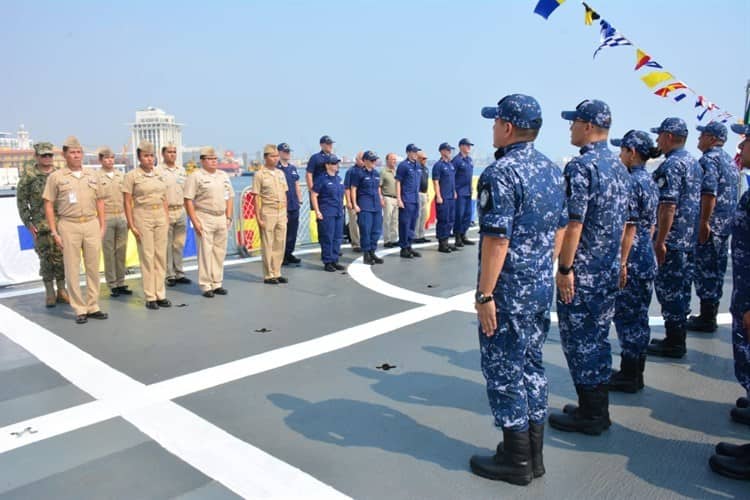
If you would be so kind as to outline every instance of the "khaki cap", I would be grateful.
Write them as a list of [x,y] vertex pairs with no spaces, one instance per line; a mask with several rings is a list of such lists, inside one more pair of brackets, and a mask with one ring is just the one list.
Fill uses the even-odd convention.
[[270,154],[274,154],[278,153],[278,149],[276,145],[270,144],[266,144],[263,150],[263,155],[265,156]]
[[36,155],[49,154],[54,154],[54,147],[52,143],[48,142],[39,142],[33,145]]
[[78,139],[74,136],[70,136],[63,142],[63,147],[68,149],[72,148],[83,149]]
[[110,147],[106,146],[103,146],[99,148],[97,152],[99,157],[111,157],[109,156],[115,157],[114,153]]
[[143,141],[139,143],[138,148],[141,154],[154,154],[154,148],[153,144],[147,141]]
[[165,151],[169,148],[175,148],[176,150],[176,146],[174,143],[170,142],[169,142],[162,146],[162,153],[167,152]]
[[201,158],[208,157],[217,157],[215,150],[212,146],[205,146],[200,148],[200,156]]

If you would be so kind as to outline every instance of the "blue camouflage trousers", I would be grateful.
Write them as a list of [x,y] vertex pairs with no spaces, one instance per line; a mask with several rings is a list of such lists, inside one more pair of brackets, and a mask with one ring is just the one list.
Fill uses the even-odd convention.
[[557,309],[561,342],[563,351],[566,358],[574,385],[595,386],[608,382],[611,375],[611,346],[608,340],[609,332],[615,309],[615,292],[584,292],[576,290],[571,304],[565,304],[557,297]]
[[748,398],[750,396],[750,342],[748,342],[747,337],[742,324],[742,315],[734,313],[732,315],[732,338],[734,361],[735,375],[739,383],[746,390]]
[[657,298],[661,306],[664,321],[676,327],[684,328],[689,310],[691,290],[691,276],[688,251],[667,248],[665,262],[658,268],[654,283]]
[[625,288],[618,292],[615,301],[614,322],[621,348],[621,356],[630,360],[637,360],[645,351],[650,339],[649,317],[648,313],[653,291],[653,279],[646,279],[628,276]]
[[705,244],[697,244],[695,251],[694,264],[692,275],[698,297],[703,301],[719,304],[722,294],[722,289],[728,261],[728,236],[718,236],[712,233]]
[[489,402],[496,426],[513,431],[527,430],[529,421],[536,423],[543,423],[547,415],[548,385],[542,361],[542,348],[548,334],[550,325],[549,314],[547,311],[529,315],[513,315],[497,312],[497,329],[493,336],[488,338],[479,327],[479,337],[482,371],[486,381]]

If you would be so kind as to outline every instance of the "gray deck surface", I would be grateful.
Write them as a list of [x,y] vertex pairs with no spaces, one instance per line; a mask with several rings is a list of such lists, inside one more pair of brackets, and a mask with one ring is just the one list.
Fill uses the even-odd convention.
[[[369,340],[195,391],[188,391],[173,400],[179,407],[353,498],[749,498],[750,485],[713,475],[706,464],[716,441],[750,442],[750,429],[729,420],[729,410],[742,391],[734,378],[729,325],[722,325],[716,335],[690,334],[686,359],[673,361],[649,360],[644,391],[637,395],[611,394],[612,428],[599,437],[563,433],[548,428],[545,441],[546,475],[524,488],[477,478],[468,471],[468,458],[475,453],[490,453],[501,436],[492,425],[481,372],[474,314],[447,308],[422,321],[410,322]],[[188,306],[152,312],[145,309],[138,279],[127,282],[137,293],[132,299],[109,299],[103,286],[102,308],[110,313],[110,320],[75,326],[70,308],[44,309],[40,293],[0,300],[8,307],[141,384],[149,385],[424,307],[370,290],[345,273],[322,273],[318,254],[307,254],[301,267],[283,269],[291,284],[274,287],[263,286],[259,261],[227,267],[225,286],[231,294],[210,300],[200,296],[196,285],[166,289],[173,303]],[[0,498],[145,498],[218,499],[238,497],[230,488],[193,466],[127,419],[117,416],[26,445],[20,445],[0,455]],[[8,433],[19,422],[88,403],[96,399],[0,334],[0,426]],[[449,298],[475,288],[476,246],[448,256],[437,253],[434,245],[424,248],[422,260],[407,261],[390,254],[384,266],[374,266],[376,276],[389,284],[436,297]],[[554,323],[545,350],[551,410],[575,399],[574,391]],[[731,284],[728,276],[721,312],[726,312]],[[264,472],[249,467],[243,473],[251,478]],[[397,367],[386,372],[375,368],[385,362]],[[652,336],[663,337],[663,327],[652,327]],[[346,262],[360,255],[344,250]],[[658,316],[658,305],[654,298],[651,315]],[[613,352],[620,352],[612,329]],[[8,326],[0,322],[0,333],[6,334]]]

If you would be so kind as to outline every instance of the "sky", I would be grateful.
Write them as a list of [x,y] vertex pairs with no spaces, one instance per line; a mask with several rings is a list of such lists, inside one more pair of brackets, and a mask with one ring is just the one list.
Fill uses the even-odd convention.
[[[537,0],[411,0],[225,1],[29,1],[5,2],[0,33],[4,68],[0,92],[0,130],[13,132],[23,123],[35,141],[50,140],[58,145],[69,135],[76,135],[88,150],[106,144],[119,151],[130,138],[128,126],[138,109],[156,105],[184,124],[183,143],[190,146],[208,145],[253,155],[267,143],[288,142],[299,156],[317,151],[320,135],[332,135],[339,154],[349,155],[362,149],[403,154],[405,144],[414,142],[436,159],[438,143],[468,137],[476,144],[475,157],[489,156],[492,151],[492,121],[481,118],[480,107],[494,104],[506,94],[520,92],[535,96],[542,106],[544,123],[536,146],[555,161],[577,153],[569,141],[569,124],[560,118],[560,110],[573,109],[583,98],[600,98],[610,105],[613,115],[612,136],[621,137],[628,129],[656,127],[667,115],[685,118],[692,131],[698,122],[691,98],[678,103],[655,96],[637,77],[634,47],[605,48],[594,60],[592,55],[599,42],[599,25],[584,26],[581,2],[567,0],[547,21],[532,12]],[[673,3],[648,0],[592,0],[588,3],[606,20],[688,86],[741,119],[750,71],[750,0],[685,0]],[[697,131],[688,138],[689,149],[696,153]]]

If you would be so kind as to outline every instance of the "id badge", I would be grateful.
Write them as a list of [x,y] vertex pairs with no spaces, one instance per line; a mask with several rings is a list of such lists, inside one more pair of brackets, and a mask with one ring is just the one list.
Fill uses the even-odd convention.
[[69,194],[69,203],[74,204],[78,203],[77,202],[77,195],[75,191],[71,191]]

